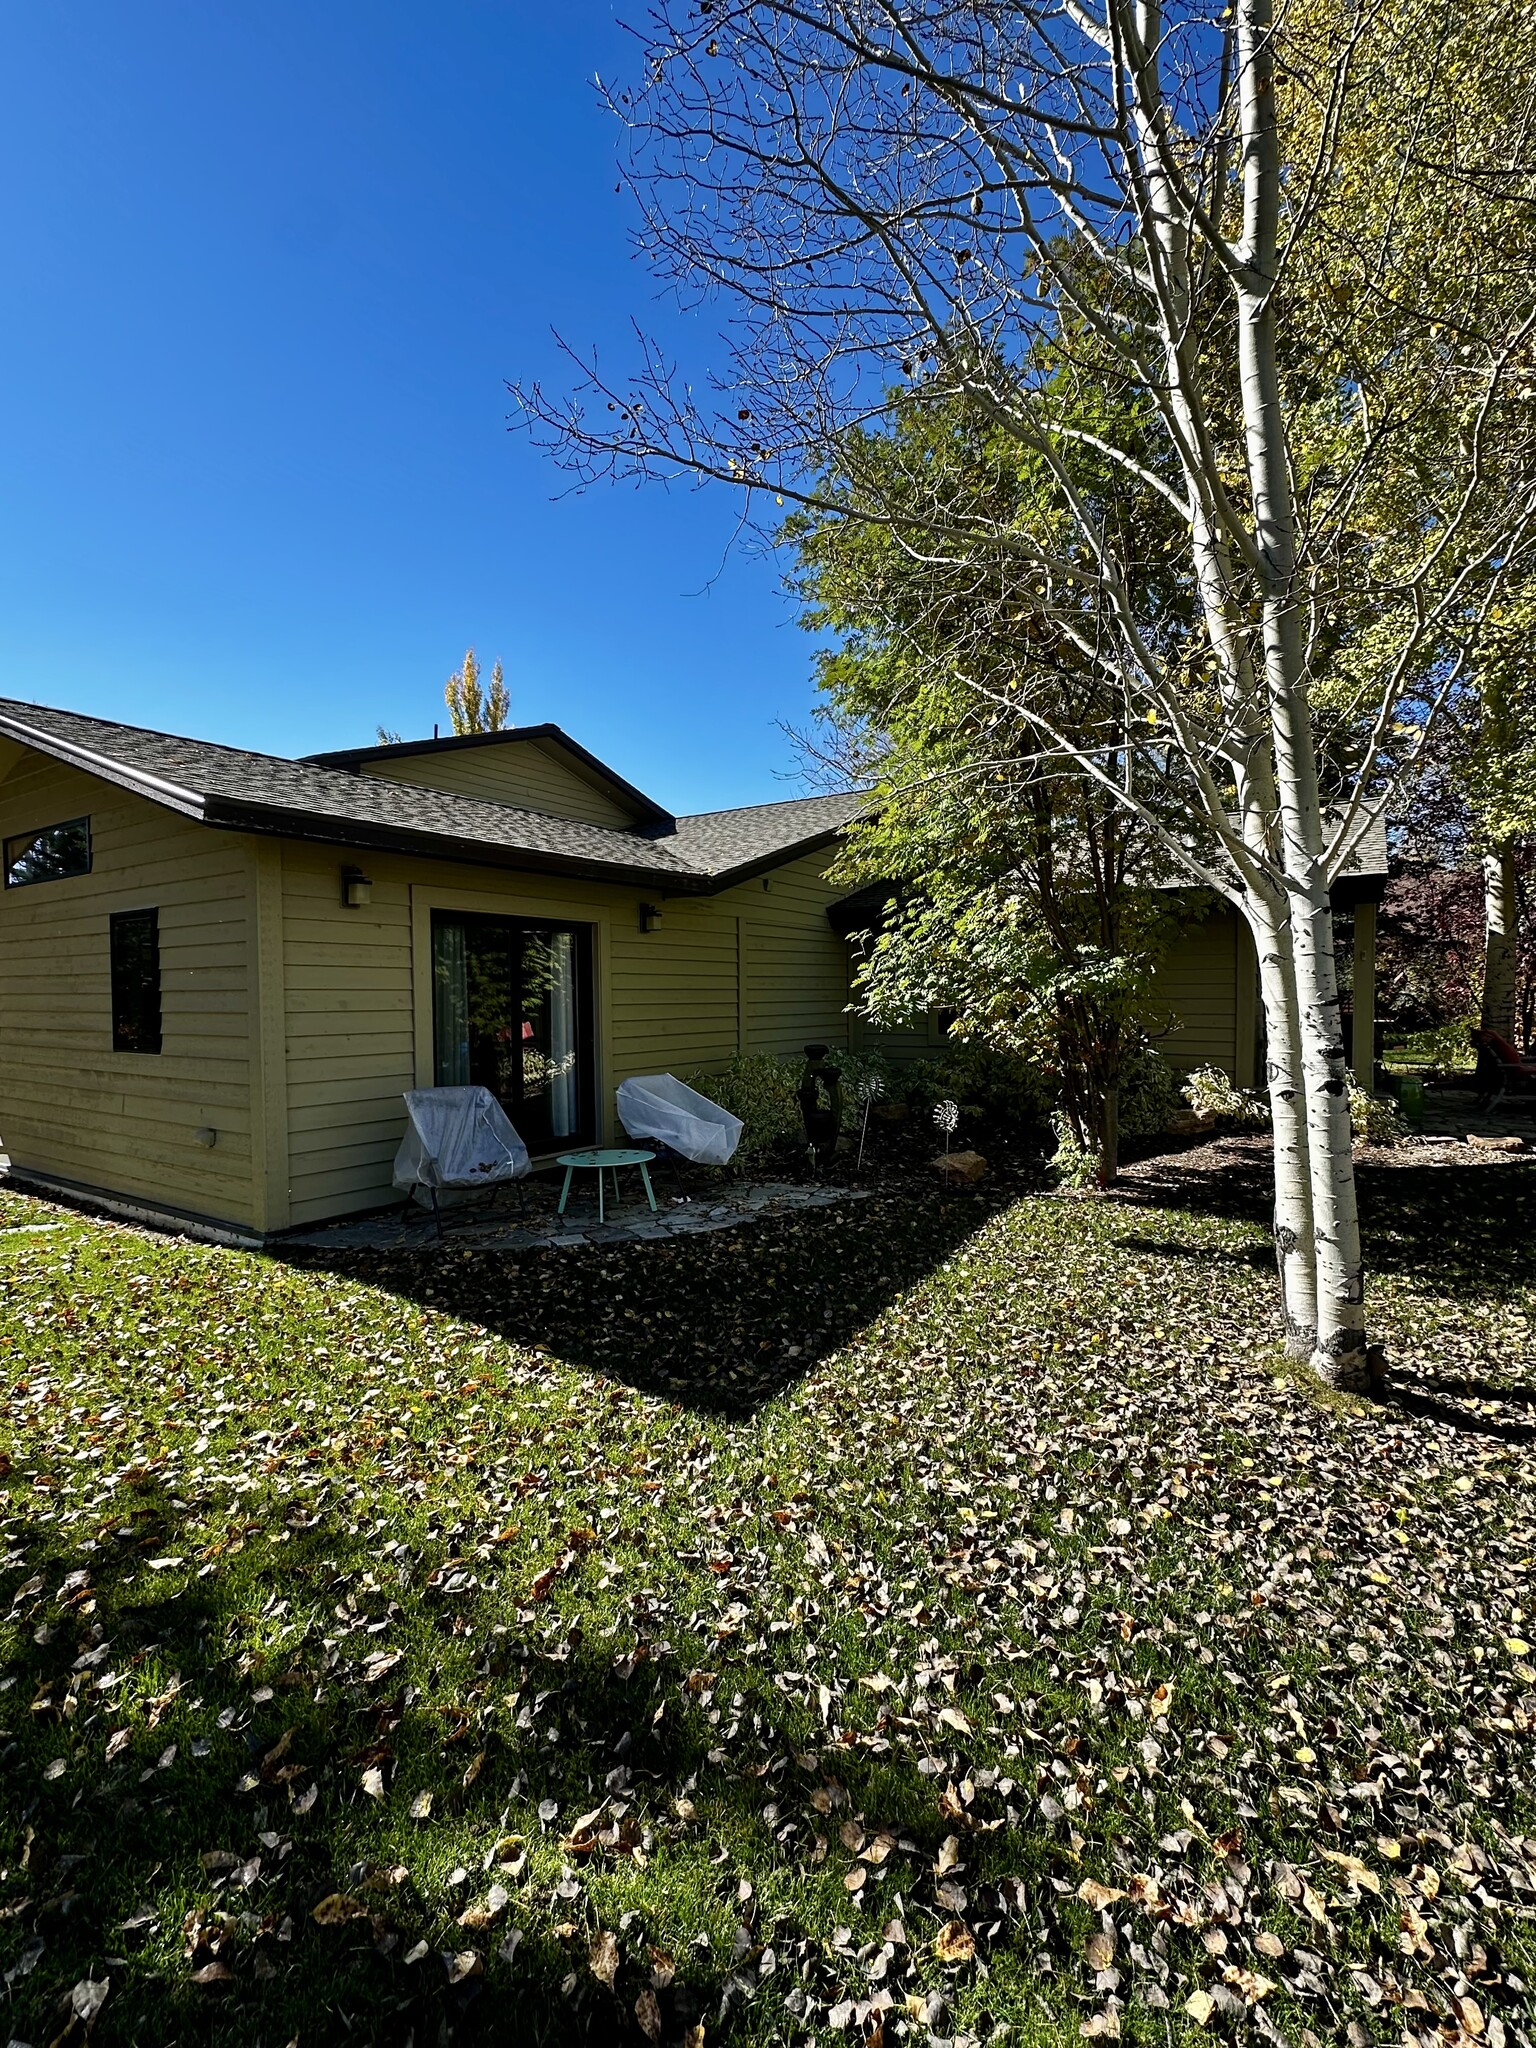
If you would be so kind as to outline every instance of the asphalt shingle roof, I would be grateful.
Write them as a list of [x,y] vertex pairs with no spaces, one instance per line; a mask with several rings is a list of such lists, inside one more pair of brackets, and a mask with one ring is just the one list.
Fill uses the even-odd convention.
[[625,831],[469,796],[195,740],[13,700],[0,700],[0,733],[209,825],[490,863],[631,879],[673,889],[708,890],[830,837],[858,808],[857,796],[812,798],[678,819],[672,831]]

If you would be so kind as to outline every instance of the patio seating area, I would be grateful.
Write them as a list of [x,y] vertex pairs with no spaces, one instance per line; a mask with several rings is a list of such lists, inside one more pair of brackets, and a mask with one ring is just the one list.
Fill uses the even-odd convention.
[[[562,1215],[559,1209],[562,1173],[536,1173],[496,1197],[445,1198],[442,1205],[443,1251],[514,1251],[683,1237],[737,1227],[765,1218],[867,1198],[869,1190],[783,1182],[732,1182],[678,1191],[674,1176],[658,1177],[654,1213],[637,1176],[625,1182],[621,1203],[608,1202],[600,1222],[592,1175],[580,1178]],[[440,1242],[432,1213],[416,1207],[406,1216],[399,1208],[291,1234],[283,1242],[326,1249],[431,1249]]]

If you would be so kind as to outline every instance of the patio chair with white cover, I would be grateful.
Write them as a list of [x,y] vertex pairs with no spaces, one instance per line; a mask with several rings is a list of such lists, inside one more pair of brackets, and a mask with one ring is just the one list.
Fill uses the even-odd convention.
[[742,1121],[671,1074],[626,1079],[616,1090],[616,1105],[620,1121],[630,1137],[654,1140],[693,1163],[724,1166],[736,1152],[743,1130]]
[[439,1238],[443,1235],[439,1199],[441,1191],[490,1190],[519,1180],[530,1172],[530,1154],[496,1098],[482,1085],[456,1085],[413,1090],[404,1094],[409,1127],[396,1155],[393,1172],[394,1186],[406,1190],[404,1214],[419,1191],[428,1191]]

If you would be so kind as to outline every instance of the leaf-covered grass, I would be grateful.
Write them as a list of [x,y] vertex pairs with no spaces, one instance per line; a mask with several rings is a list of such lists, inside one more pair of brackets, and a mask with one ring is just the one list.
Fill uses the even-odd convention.
[[1403,1393],[1388,1407],[1329,1404],[1279,1362],[1263,1232],[1247,1190],[1187,1174],[1113,1202],[932,1196],[919,1188],[687,1241],[574,1252],[267,1258],[160,1238],[0,1194],[0,1962],[15,2041],[288,2043],[591,2040],[1062,2040],[1527,2041],[1536,1971],[1535,1602],[1536,1176],[1524,1168],[1379,1172],[1369,1188],[1378,1310]]

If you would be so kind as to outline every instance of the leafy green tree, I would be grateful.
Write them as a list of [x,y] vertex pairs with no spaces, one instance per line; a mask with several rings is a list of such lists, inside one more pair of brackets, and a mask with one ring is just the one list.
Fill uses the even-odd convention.
[[500,731],[508,725],[510,702],[499,658],[493,665],[488,688],[482,692],[479,665],[472,646],[466,653],[461,669],[450,676],[445,686],[445,700],[455,734],[459,736]]
[[[950,1011],[953,1034],[1026,1053],[1056,1076],[1066,1122],[1076,1143],[1096,1156],[1103,1183],[1117,1174],[1120,1083],[1128,1061],[1166,1018],[1157,1011],[1151,978],[1187,900],[1145,886],[1167,865],[1138,815],[1068,763],[1041,754],[1036,726],[1018,711],[1021,691],[1082,747],[1094,750],[1154,803],[1165,780],[1149,727],[1128,732],[1124,704],[1065,632],[1016,599],[1005,541],[986,563],[926,546],[933,502],[985,518],[1001,536],[1021,520],[1067,526],[1052,473],[962,403],[936,409],[899,394],[884,432],[850,432],[819,488],[826,509],[793,515],[785,531],[796,546],[806,625],[837,640],[816,657],[822,697],[812,752],[842,778],[875,787],[876,801],[847,837],[838,865],[844,880],[891,884],[895,900],[868,941],[859,973],[860,1002],[875,1023],[902,1023],[917,1011]],[[1191,632],[1189,597],[1167,569],[1165,508],[1108,461],[1095,480],[1101,516],[1144,555],[1143,599],[1149,631],[1171,638]],[[1128,445],[1141,438],[1130,415],[1116,425]]]

